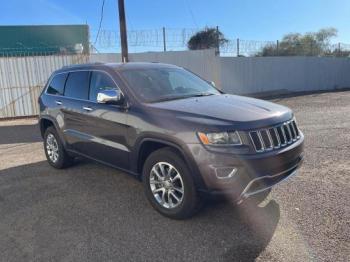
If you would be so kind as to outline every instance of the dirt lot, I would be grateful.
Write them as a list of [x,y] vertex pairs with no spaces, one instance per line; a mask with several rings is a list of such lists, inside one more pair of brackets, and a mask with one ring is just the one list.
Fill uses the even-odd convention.
[[141,184],[133,178],[118,171],[92,162],[84,161],[66,170],[55,170],[46,163],[38,130],[34,120],[21,120],[0,122],[0,261],[250,261],[254,260],[261,261],[349,261],[350,253],[350,91],[299,96],[274,101],[288,106],[294,110],[300,127],[305,135],[305,162],[298,175],[276,187],[263,205],[257,206],[249,201],[238,207],[225,203],[212,203],[207,205],[202,212],[190,220],[176,221],[164,218],[153,210],[144,197]]

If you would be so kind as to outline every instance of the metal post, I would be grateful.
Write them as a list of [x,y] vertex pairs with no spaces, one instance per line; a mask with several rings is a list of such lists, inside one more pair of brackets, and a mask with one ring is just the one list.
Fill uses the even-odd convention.
[[277,40],[276,45],[276,51],[278,57],[279,55],[279,40]]
[[310,44],[311,56],[313,56],[313,43],[311,40]]
[[216,55],[219,55],[220,51],[220,45],[219,32],[219,28],[220,27],[216,26]]
[[338,56],[341,56],[341,44],[339,41],[338,46]]
[[122,58],[122,62],[128,62],[128,50],[127,39],[126,22],[125,15],[124,0],[118,0],[119,14],[120,33],[121,41]]
[[165,53],[166,51],[166,36],[165,27],[163,27],[163,49]]
[[240,51],[239,48],[240,50],[240,45],[239,38],[237,38],[237,57],[241,56],[240,55]]

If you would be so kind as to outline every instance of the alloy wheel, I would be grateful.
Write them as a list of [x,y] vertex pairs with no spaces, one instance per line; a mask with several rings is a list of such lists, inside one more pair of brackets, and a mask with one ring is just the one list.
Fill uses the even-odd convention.
[[170,164],[166,162],[157,162],[152,168],[150,172],[150,178],[149,182],[151,190],[155,199],[161,206],[165,208],[170,209],[174,208],[178,206],[182,203],[184,196],[184,184],[181,175],[175,167]]
[[58,144],[56,139],[54,135],[50,133],[47,137],[46,140],[46,147],[47,153],[50,159],[53,163],[55,163],[57,162],[59,157],[59,153]]

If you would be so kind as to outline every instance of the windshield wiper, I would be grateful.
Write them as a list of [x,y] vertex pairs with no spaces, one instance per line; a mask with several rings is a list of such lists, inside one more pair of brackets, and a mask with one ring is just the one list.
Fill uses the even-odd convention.
[[183,99],[194,97],[200,97],[205,96],[216,95],[212,93],[197,93],[199,94],[194,94],[181,96],[167,97],[159,99],[155,101],[152,101],[152,103],[168,101],[174,100]]
[[216,95],[212,93],[198,93],[200,94],[195,94],[187,97],[196,97],[207,96]]

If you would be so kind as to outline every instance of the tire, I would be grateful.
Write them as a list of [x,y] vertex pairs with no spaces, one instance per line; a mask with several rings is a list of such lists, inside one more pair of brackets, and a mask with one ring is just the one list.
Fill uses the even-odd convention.
[[55,128],[51,126],[45,130],[44,137],[44,149],[47,160],[49,164],[55,168],[60,169],[62,169],[72,165],[74,161],[74,158],[68,155],[68,154],[64,148],[63,144],[60,139]]
[[[150,154],[150,155],[146,160],[143,167],[143,183],[146,196],[150,203],[158,212],[167,217],[174,219],[185,219],[191,217],[200,209],[201,203],[200,199],[196,190],[195,184],[188,167],[184,161],[175,150],[168,148],[162,148]],[[165,172],[166,176],[162,175],[162,168]],[[165,177],[164,181],[159,177]]]

